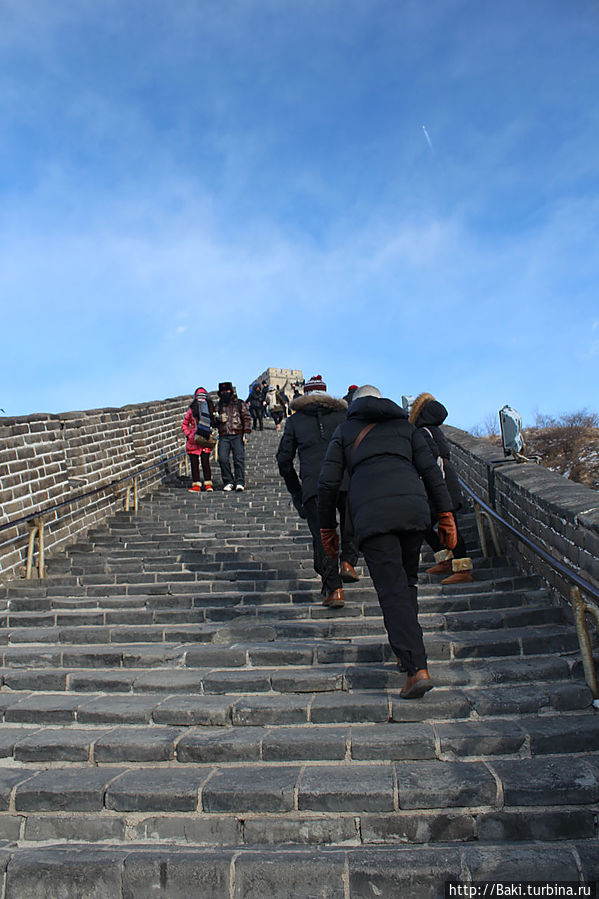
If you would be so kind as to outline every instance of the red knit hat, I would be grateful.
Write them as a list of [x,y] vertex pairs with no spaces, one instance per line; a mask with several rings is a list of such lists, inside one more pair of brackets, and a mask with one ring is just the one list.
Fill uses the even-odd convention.
[[326,392],[327,388],[326,384],[323,380],[321,375],[316,375],[306,382],[304,386],[304,394],[310,393],[314,391],[319,391]]
[[202,387],[198,387],[195,391],[194,396],[203,395],[207,395],[207,391]]

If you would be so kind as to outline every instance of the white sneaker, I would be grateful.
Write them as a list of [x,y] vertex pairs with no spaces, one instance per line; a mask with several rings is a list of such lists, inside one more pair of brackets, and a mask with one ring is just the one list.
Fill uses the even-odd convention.
[[229,483],[224,486],[224,492],[230,492],[234,489],[232,484]]
[[236,491],[240,492],[244,491],[245,487],[241,484],[237,484],[235,488]]

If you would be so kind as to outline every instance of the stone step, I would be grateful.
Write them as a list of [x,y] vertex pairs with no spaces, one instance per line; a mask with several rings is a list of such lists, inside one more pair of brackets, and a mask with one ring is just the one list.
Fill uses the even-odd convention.
[[[215,899],[278,896],[297,897],[322,896],[324,883],[329,899],[405,896],[431,897],[443,895],[446,880],[459,884],[500,879],[590,883],[599,877],[599,852],[596,840],[585,833],[583,820],[571,830],[571,840],[561,846],[546,835],[560,829],[565,834],[574,815],[566,809],[547,814],[534,809],[528,825],[525,813],[493,813],[471,816],[461,823],[459,814],[431,812],[425,815],[418,839],[418,824],[410,813],[398,814],[395,827],[377,814],[363,813],[358,822],[344,815],[290,816],[288,828],[271,835],[272,816],[205,816],[192,826],[184,817],[146,818],[124,839],[127,820],[115,815],[112,826],[104,828],[106,844],[95,846],[78,842],[20,849],[9,845],[4,851],[6,899],[45,899],[47,895],[67,896],[71,899],[105,899],[109,897],[138,897],[161,894],[176,897],[206,896]],[[454,835],[455,844],[446,847],[409,845],[445,831]],[[54,825],[44,829],[64,831],[77,841],[76,822],[54,816]],[[501,832],[522,833],[521,841],[511,846],[501,842]],[[211,833],[220,834],[222,848],[211,848]],[[41,832],[36,817],[27,831],[34,837]],[[478,832],[488,841],[472,841]],[[173,840],[190,843],[178,849]]]
[[[437,689],[419,703],[402,700],[399,696],[399,677],[394,685],[391,677],[386,689],[344,689],[343,676],[335,671],[304,672],[302,677],[285,677],[276,669],[259,669],[254,672],[216,670],[198,673],[195,679],[182,672],[172,672],[169,678],[160,678],[160,672],[150,672],[135,677],[134,692],[100,692],[103,687],[113,688],[118,679],[90,679],[85,673],[73,676],[74,691],[50,692],[15,691],[0,694],[0,713],[6,723],[48,724],[67,723],[90,724],[196,724],[225,726],[232,721],[237,725],[260,725],[276,723],[329,723],[445,720],[534,713],[540,709],[559,711],[577,711],[591,708],[591,695],[586,685],[578,683],[557,683],[548,688],[537,683],[520,685],[446,687]],[[235,709],[243,707],[243,717],[236,716]]]
[[[242,644],[230,646],[207,646],[190,649],[189,668],[171,667],[101,667],[106,653],[114,659],[114,650],[100,647],[93,656],[93,647],[89,647],[90,656],[84,659],[91,663],[88,667],[56,667],[35,668],[30,666],[6,668],[0,673],[2,686],[11,691],[71,691],[134,692],[152,682],[169,691],[176,692],[199,691],[203,673],[245,671],[251,680],[262,668],[268,672],[275,664],[280,683],[285,685],[285,692],[298,691],[302,682],[310,683],[310,691],[316,689],[316,679],[321,678],[321,690],[332,677],[333,689],[377,690],[397,687],[401,680],[388,645],[382,642],[364,641],[358,644],[330,643],[312,649],[302,642],[271,646],[263,644]],[[509,684],[535,684],[539,701],[545,692],[547,682],[577,680],[579,672],[564,659],[552,655],[484,660],[475,659],[446,662],[430,662],[429,669],[438,686],[486,685],[493,687]],[[124,663],[135,656],[125,653],[120,661]],[[184,648],[174,661],[185,659]],[[11,695],[0,691],[0,697]],[[17,656],[16,662],[25,661]]]
[[344,762],[437,760],[442,761],[495,759],[499,757],[533,758],[539,756],[559,756],[564,753],[585,754],[594,753],[599,761],[599,731],[593,714],[546,715],[489,718],[482,722],[466,721],[341,724],[300,724],[290,719],[290,704],[283,711],[280,724],[255,724],[247,718],[253,707],[242,699],[232,705],[229,726],[92,726],[50,727],[5,725],[0,736],[1,758],[31,765],[57,762],[100,766],[109,764],[175,762],[181,764],[232,763],[253,760],[264,763],[334,761]]

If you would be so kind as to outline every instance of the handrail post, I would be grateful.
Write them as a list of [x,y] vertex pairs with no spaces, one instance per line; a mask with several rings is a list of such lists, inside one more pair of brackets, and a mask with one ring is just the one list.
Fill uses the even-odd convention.
[[586,619],[586,612],[593,614],[599,625],[599,611],[595,609],[583,599],[578,586],[572,586],[570,593],[572,604],[586,682],[593,696],[594,705],[599,705],[599,688],[592,651],[592,646]]
[[125,513],[129,511],[130,505],[131,485],[128,484],[125,489],[124,509]]
[[35,545],[35,539],[38,527],[34,520],[28,523],[30,528],[27,557],[26,572],[26,579],[32,579],[33,560]]
[[495,525],[491,516],[483,510],[481,510],[481,516],[483,516],[487,522],[491,536],[495,551],[497,556],[501,556],[501,551],[499,542],[496,530]]
[[44,519],[41,515],[38,520],[38,573],[39,579],[43,579],[45,576],[45,553],[44,530]]
[[482,551],[485,558],[489,556],[487,545],[486,536],[484,532],[484,526],[482,512],[481,508],[477,502],[474,502],[474,508],[478,533]]
[[138,478],[136,475],[133,480],[133,490],[134,512],[137,513],[138,511]]

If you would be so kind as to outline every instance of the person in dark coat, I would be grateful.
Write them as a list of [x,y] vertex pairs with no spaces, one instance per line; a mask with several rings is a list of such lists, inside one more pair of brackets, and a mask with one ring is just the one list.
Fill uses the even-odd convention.
[[[355,568],[359,555],[352,524],[351,517],[347,513],[347,495],[349,484],[349,473],[346,471],[339,489],[338,499],[340,541],[340,572],[342,581],[350,583],[359,581],[359,576]],[[344,398],[349,410],[354,393],[358,390],[358,385],[350,385]]]
[[250,392],[247,403],[252,419],[252,430],[263,430],[264,405],[263,396],[263,392],[259,384],[256,383]]
[[366,562],[376,589],[391,647],[398,659],[398,667],[408,673],[407,681],[400,694],[404,698],[417,698],[433,687],[428,671],[422,631],[418,622],[417,581],[420,550],[424,533],[430,522],[430,504],[439,518],[439,533],[449,547],[455,544],[455,525],[451,511],[453,504],[441,472],[422,433],[410,423],[406,412],[372,386],[366,385],[355,392],[345,423],[336,430],[329,445],[320,475],[318,497],[322,542],[329,556],[335,555],[338,545],[336,526],[336,499],[345,471],[350,473],[348,497],[357,542]]
[[435,565],[426,571],[430,574],[441,574],[450,575],[442,580],[442,584],[472,582],[472,561],[468,554],[464,540],[459,531],[459,522],[455,514],[463,506],[463,496],[454,466],[451,461],[449,444],[440,427],[447,417],[447,409],[429,393],[421,393],[413,402],[409,416],[411,422],[422,431],[439,466],[443,472],[448,490],[453,502],[453,511],[456,518],[457,542],[453,551],[444,548],[442,543],[432,524],[425,532],[425,539],[435,554]]
[[[219,432],[218,459],[225,492],[245,490],[245,441],[251,430],[251,418],[246,404],[238,399],[235,387],[231,382],[221,382],[218,386],[218,404],[215,417]],[[233,455],[235,486],[233,482],[233,474],[230,463],[231,454]]]
[[[326,392],[326,385],[319,374],[304,384],[304,395],[294,399],[291,404],[294,414],[287,419],[276,457],[279,469],[296,508],[301,516],[306,518],[312,535],[314,566],[322,581],[323,604],[333,608],[343,607],[344,601],[337,554],[333,560],[326,555],[321,540],[318,507],[318,479],[329,441],[339,424],[345,421],[347,406],[343,400],[334,398]],[[298,476],[293,464],[296,453],[299,457],[300,472]]]

